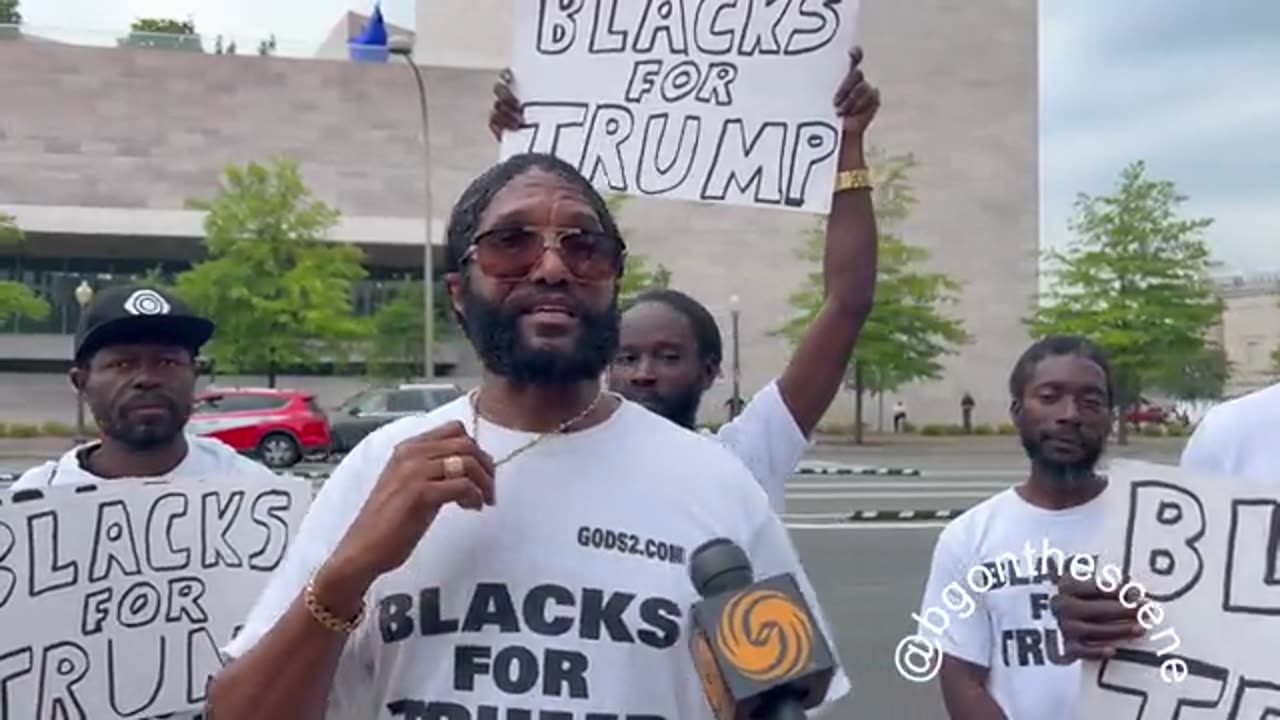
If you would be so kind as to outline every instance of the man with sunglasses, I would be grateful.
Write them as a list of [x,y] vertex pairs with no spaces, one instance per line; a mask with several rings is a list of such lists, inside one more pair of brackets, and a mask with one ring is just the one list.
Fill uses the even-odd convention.
[[[860,331],[872,308],[877,264],[877,230],[864,151],[864,136],[880,106],[880,92],[866,80],[860,67],[864,53],[855,47],[848,71],[832,99],[843,126],[836,189],[827,226],[823,263],[824,299],[783,372],[758,391],[745,406],[730,407],[730,419],[715,435],[745,463],[765,489],[777,513],[785,509],[785,484],[808,450],[811,435],[842,386]],[[609,368],[609,387],[683,427],[695,428],[702,397],[721,374],[722,338],[714,318],[703,304],[678,290],[662,289],[642,293],[622,315],[620,347]],[[511,91],[509,72],[494,86],[495,99],[488,124],[495,137],[523,126],[520,102]]]
[[[693,550],[710,538],[727,537],[747,551],[758,577],[792,573],[816,610],[816,599],[784,528],[746,468],[723,447],[602,389],[601,377],[618,343],[618,286],[626,249],[603,199],[571,165],[546,155],[517,155],[474,180],[454,208],[448,231],[449,285],[455,313],[485,367],[478,390],[426,415],[399,420],[369,435],[343,460],[317,496],[286,558],[226,653],[232,659],[212,684],[208,708],[211,720],[326,719],[495,720],[502,718],[709,720],[713,717],[688,651],[689,607],[697,599],[686,565]],[[840,672],[831,684],[828,701],[848,693],[848,679]],[[819,611],[819,632],[829,633]]]

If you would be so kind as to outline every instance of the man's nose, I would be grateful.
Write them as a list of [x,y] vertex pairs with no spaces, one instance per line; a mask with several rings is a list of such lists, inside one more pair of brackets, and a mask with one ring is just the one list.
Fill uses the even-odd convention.
[[637,385],[650,386],[656,384],[657,378],[654,369],[654,363],[652,359],[647,357],[642,357],[635,365],[635,369],[630,381]]
[[1079,405],[1074,398],[1067,396],[1060,405],[1057,420],[1059,422],[1078,424],[1080,421],[1080,412]]
[[566,283],[572,278],[572,274],[567,266],[561,253],[557,248],[544,247],[539,260],[531,272],[529,278],[532,281],[550,284],[559,284]]

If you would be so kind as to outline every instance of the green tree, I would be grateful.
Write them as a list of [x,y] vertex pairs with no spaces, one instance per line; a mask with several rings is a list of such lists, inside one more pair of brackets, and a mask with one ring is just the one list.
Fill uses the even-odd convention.
[[[863,442],[864,395],[892,392],[912,382],[939,378],[943,370],[942,359],[971,340],[961,321],[946,314],[944,307],[955,303],[962,284],[946,274],[925,269],[930,253],[905,241],[900,229],[917,203],[909,177],[917,162],[911,154],[890,156],[873,149],[870,159],[874,175],[874,198],[879,238],[877,277],[874,306],[860,334],[850,366],[849,379],[855,394],[855,442]],[[814,320],[824,301],[824,279],[820,268],[825,244],[825,224],[810,231],[796,256],[817,268],[788,300],[794,312],[792,318],[774,333],[787,337],[793,345],[799,342]]]
[[[1202,235],[1212,219],[1183,219],[1177,212],[1186,199],[1172,182],[1147,178],[1145,163],[1139,161],[1124,167],[1112,195],[1079,195],[1070,228],[1078,237],[1066,251],[1049,252],[1052,283],[1028,321],[1034,335],[1073,334],[1090,337],[1106,351],[1113,368],[1120,417],[1126,417],[1145,389],[1159,389],[1179,374],[1178,368],[1205,357],[1208,332],[1221,317],[1222,304],[1214,292],[1209,276],[1214,264]],[[1127,423],[1120,422],[1119,443],[1127,443]]]
[[[39,321],[47,317],[50,310],[48,303],[23,283],[11,281],[0,281],[0,329],[5,326],[16,317]],[[23,233],[12,216],[0,212],[0,248],[15,246],[21,247],[25,240]]]
[[312,198],[295,162],[279,157],[268,164],[228,165],[218,193],[210,200],[193,200],[191,206],[208,212],[204,221],[206,258],[176,278],[176,292],[216,321],[219,329],[207,352],[222,372],[266,374],[269,386],[274,386],[276,373],[281,366],[313,366],[326,356],[341,360],[367,335],[367,323],[352,316],[353,286],[365,276],[360,248],[325,241],[339,219],[338,211]]
[[[629,253],[625,265],[625,271],[620,283],[619,292],[619,306],[625,310],[633,301],[635,297],[646,290],[669,287],[671,276],[670,270],[662,264],[650,265],[649,260],[640,254]],[[605,199],[611,213],[619,225],[622,211],[630,197],[616,192]]]
[[20,25],[23,21],[19,8],[20,4],[18,0],[0,0],[0,25]]
[[1273,371],[1276,376],[1280,376],[1280,345],[1271,353],[1271,358]]
[[[381,378],[408,378],[424,369],[425,333],[423,285],[421,281],[404,281],[396,288],[390,300],[382,304],[371,318],[370,336],[366,355],[369,374]],[[433,300],[435,337],[437,342],[458,336],[459,332],[451,310],[451,302],[444,284],[436,283]]]
[[1199,352],[1187,357],[1180,363],[1172,363],[1159,374],[1152,378],[1152,386],[1165,392],[1176,399],[1194,402],[1204,400],[1220,400],[1225,392],[1225,387],[1231,372],[1231,365],[1225,351],[1216,345],[1208,344]]
[[182,21],[166,18],[141,18],[132,22],[130,35],[119,40],[118,44],[123,47],[154,48],[199,52],[203,52],[202,40],[198,34],[193,20]]

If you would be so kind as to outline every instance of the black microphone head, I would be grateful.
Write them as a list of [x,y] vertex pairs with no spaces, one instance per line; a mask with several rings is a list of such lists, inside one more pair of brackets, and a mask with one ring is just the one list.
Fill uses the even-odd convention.
[[716,538],[702,544],[692,552],[689,562],[689,574],[693,585],[701,597],[708,597],[750,585],[754,579],[752,565],[744,550],[731,540],[726,538]]

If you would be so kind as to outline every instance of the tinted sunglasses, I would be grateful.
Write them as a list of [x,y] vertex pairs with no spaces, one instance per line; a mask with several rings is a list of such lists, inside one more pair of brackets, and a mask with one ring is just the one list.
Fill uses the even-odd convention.
[[581,281],[597,282],[616,277],[621,271],[626,255],[625,245],[619,237],[606,232],[571,228],[502,227],[487,231],[476,236],[461,259],[462,264],[474,259],[484,274],[503,280],[518,280],[527,277],[541,261],[544,253],[550,249],[555,249],[569,272]]

